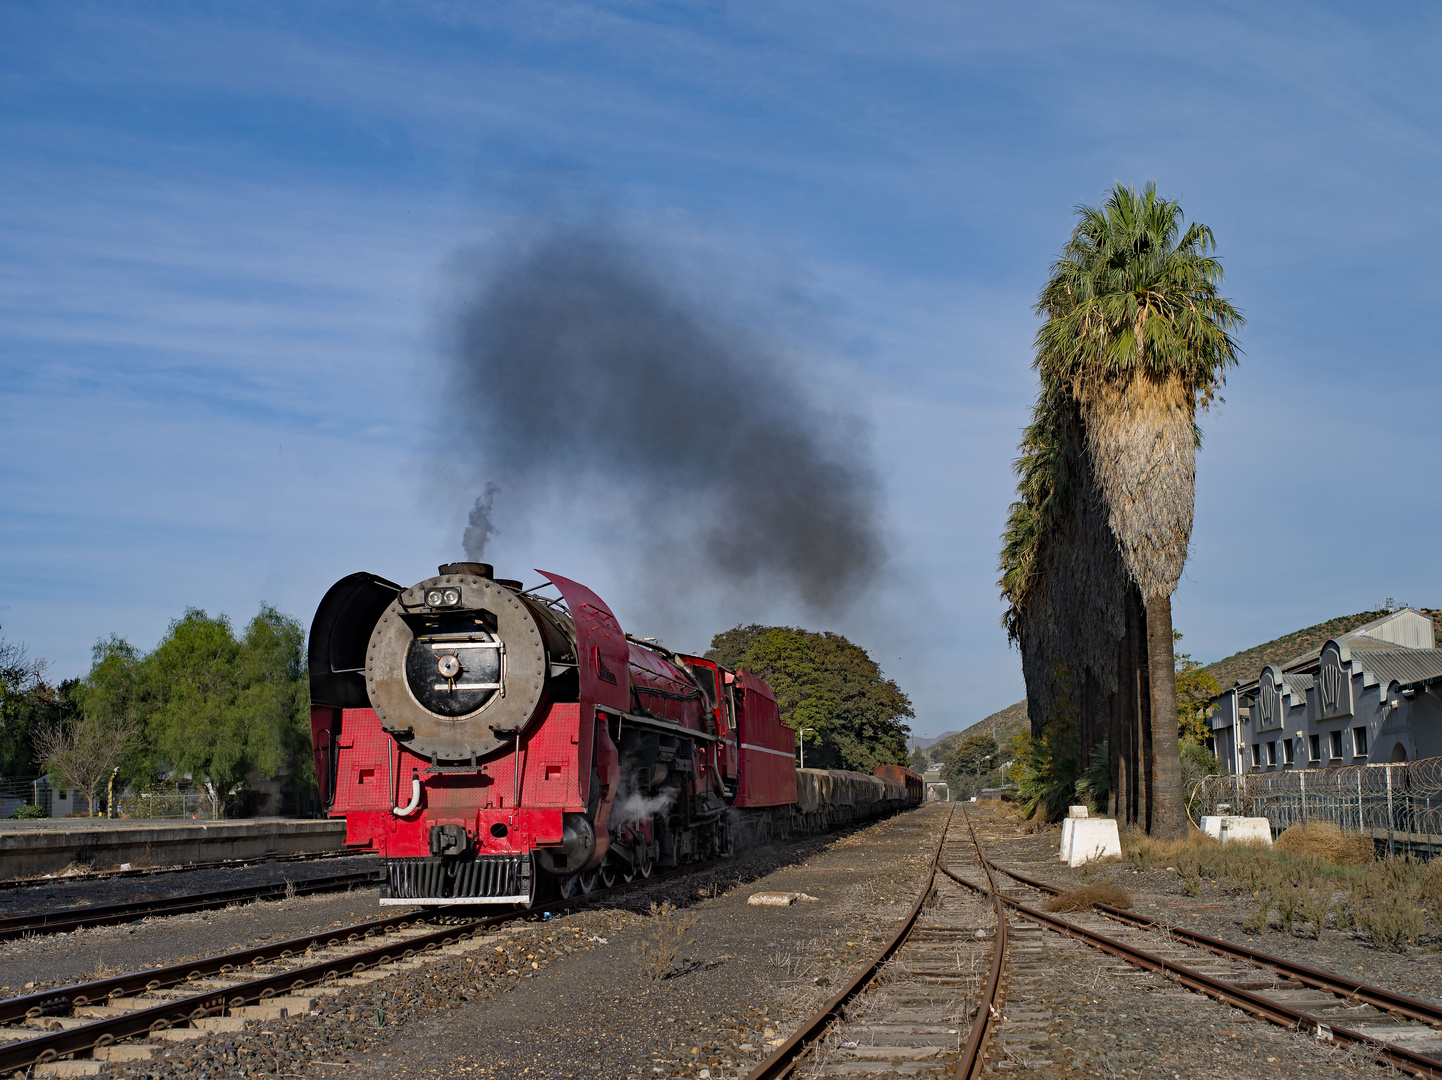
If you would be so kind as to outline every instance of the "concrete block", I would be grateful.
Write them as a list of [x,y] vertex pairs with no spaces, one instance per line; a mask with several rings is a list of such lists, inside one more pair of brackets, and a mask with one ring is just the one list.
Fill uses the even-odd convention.
[[128,1044],[116,1044],[97,1048],[92,1051],[94,1057],[99,1060],[115,1062],[140,1061],[152,1059],[156,1048],[151,1046]]
[[1062,834],[1058,858],[1064,862],[1069,860],[1073,830],[1076,819],[1069,817],[1062,821]]
[[73,1008],[73,1016],[91,1019],[107,1019],[123,1015],[135,1010],[111,1005],[87,1005]]
[[250,1006],[240,1006],[229,1009],[230,1017],[267,1021],[285,1019],[289,1013],[285,1007],[265,1005],[254,1005]]
[[293,996],[287,995],[265,999],[265,1004],[275,1007],[284,1007],[290,1016],[311,1012],[315,1005],[315,998],[307,996]]
[[34,1077],[78,1077],[99,1076],[106,1068],[105,1062],[93,1060],[80,1060],[76,1061],[56,1061],[35,1066]]
[[151,1037],[157,1037],[162,1040],[179,1042],[197,1040],[205,1037],[210,1033],[202,1029],[192,1027],[180,1028],[172,1027],[153,1033]]
[[1072,826],[1066,859],[1068,866],[1074,867],[1097,859],[1122,855],[1117,824],[1113,819],[1099,818],[1089,819],[1068,819]]
[[1088,807],[1083,805],[1077,805],[1068,807],[1068,818],[1088,818]]
[[1203,832],[1207,835],[1220,840],[1221,832],[1222,822],[1228,819],[1224,816],[1214,815],[1204,815],[1201,819],[1201,827]]
[[233,1017],[203,1017],[192,1021],[192,1026],[199,1030],[211,1033],[237,1033],[245,1030],[247,1026],[247,1020]]
[[1272,841],[1270,821],[1263,817],[1229,817],[1222,820],[1220,835],[1221,843],[1244,842],[1261,843],[1271,847]]

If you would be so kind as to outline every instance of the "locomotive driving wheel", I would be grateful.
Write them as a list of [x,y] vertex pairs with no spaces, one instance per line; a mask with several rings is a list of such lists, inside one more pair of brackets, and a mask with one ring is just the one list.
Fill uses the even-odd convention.
[[649,878],[654,870],[654,859],[648,855],[637,865],[637,872],[642,879]]
[[559,891],[562,899],[571,899],[579,893],[579,873],[560,877],[557,879]]
[[593,893],[598,889],[599,876],[598,871],[593,870],[583,872],[578,875],[580,890],[583,894],[588,895]]
[[610,888],[614,886],[618,879],[617,871],[615,866],[608,857],[599,869],[600,883],[602,888]]

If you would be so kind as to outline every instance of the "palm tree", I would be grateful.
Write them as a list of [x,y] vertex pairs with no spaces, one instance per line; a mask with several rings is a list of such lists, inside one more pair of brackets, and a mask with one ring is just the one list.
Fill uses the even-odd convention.
[[1239,311],[1217,292],[1223,276],[1211,230],[1195,222],[1182,231],[1183,215],[1178,202],[1159,198],[1151,182],[1140,192],[1118,184],[1101,207],[1078,206],[1080,220],[1038,299],[1037,312],[1046,318],[1037,335],[1037,364],[1045,393],[1062,393],[1078,407],[1086,455],[1124,566],[1144,601],[1151,744],[1150,831],[1158,835],[1181,835],[1185,830],[1176,724],[1171,598],[1185,563],[1193,522],[1197,413],[1210,404],[1240,352],[1230,333],[1244,324]]

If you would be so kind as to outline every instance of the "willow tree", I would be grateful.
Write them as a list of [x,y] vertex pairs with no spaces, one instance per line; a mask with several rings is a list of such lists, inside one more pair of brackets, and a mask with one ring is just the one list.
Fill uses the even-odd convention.
[[1139,592],[1145,608],[1146,670],[1150,699],[1150,832],[1177,836],[1185,831],[1176,721],[1171,599],[1186,561],[1193,523],[1198,412],[1210,404],[1239,352],[1230,332],[1242,326],[1241,314],[1217,291],[1223,275],[1211,229],[1195,222],[1184,229],[1179,203],[1158,197],[1150,182],[1141,193],[1118,184],[1101,207],[1079,206],[1080,219],[1040,295],[1037,310],[1045,319],[1035,341],[1043,397],[1057,397],[1075,406],[1085,458],[1125,571]]

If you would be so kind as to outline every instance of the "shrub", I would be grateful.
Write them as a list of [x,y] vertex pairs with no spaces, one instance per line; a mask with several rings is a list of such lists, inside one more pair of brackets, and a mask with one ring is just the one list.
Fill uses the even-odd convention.
[[1098,904],[1105,904],[1112,907],[1126,909],[1132,906],[1130,895],[1126,890],[1112,883],[1094,883],[1085,885],[1073,890],[1065,891],[1050,899],[1045,906],[1046,910],[1054,912],[1069,912],[1089,910]]
[[1357,833],[1347,833],[1329,821],[1290,826],[1278,837],[1274,845],[1276,850],[1300,856],[1319,858],[1342,865],[1361,865],[1372,861],[1374,846],[1369,838]]
[[17,819],[38,819],[45,818],[49,816],[45,809],[38,805],[29,804],[18,808],[12,816]]
[[644,975],[653,980],[664,980],[673,974],[677,955],[681,947],[694,943],[694,939],[685,939],[686,933],[700,921],[700,914],[680,914],[670,902],[662,904],[652,902],[648,911],[653,921],[651,934],[636,941],[631,949]]
[[1391,894],[1371,895],[1356,911],[1357,926],[1371,939],[1374,946],[1383,949],[1397,949],[1404,943],[1415,942],[1420,935],[1422,927],[1421,913],[1410,897]]

